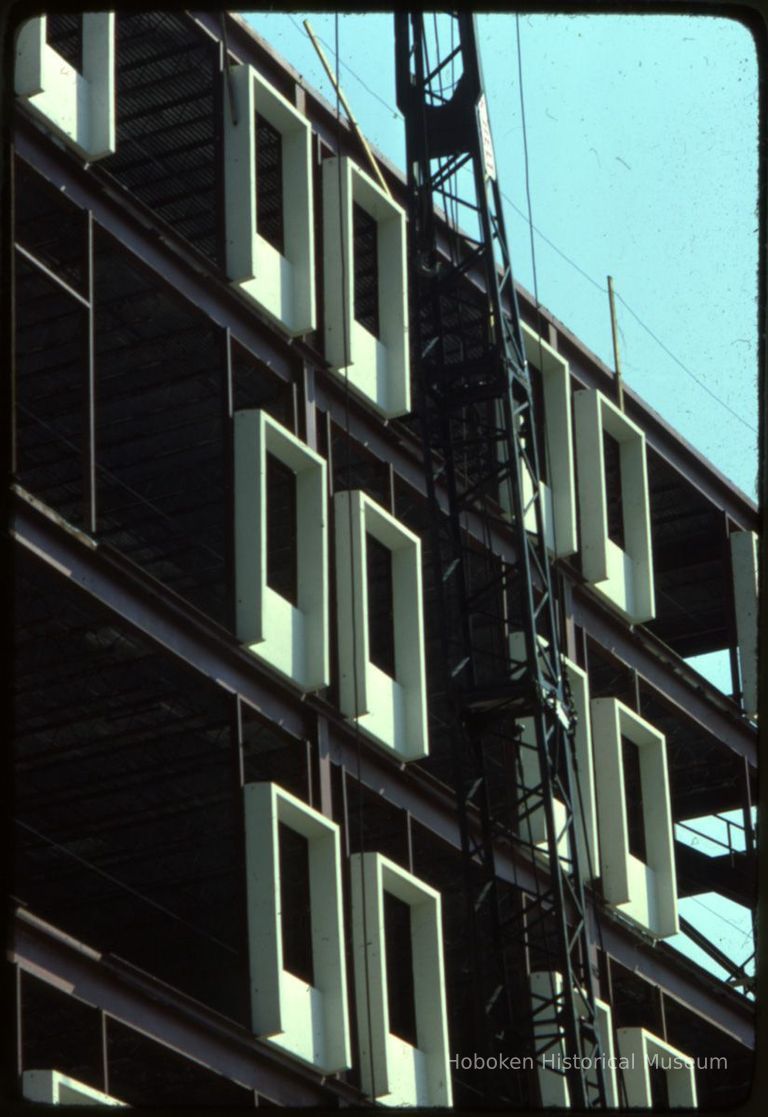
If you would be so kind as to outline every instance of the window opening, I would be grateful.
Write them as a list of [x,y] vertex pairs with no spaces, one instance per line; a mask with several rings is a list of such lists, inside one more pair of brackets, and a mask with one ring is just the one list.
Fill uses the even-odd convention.
[[541,482],[548,483],[548,468],[546,446],[546,418],[544,394],[544,378],[541,371],[529,362],[528,366],[529,370],[533,397],[535,424],[535,436],[539,462],[539,474]]
[[665,1112],[670,1110],[670,1105],[667,1074],[666,1070],[661,1066],[649,1066],[651,1096],[651,1107],[654,1112]]
[[296,473],[273,455],[266,453],[266,518],[267,586],[296,606],[298,601],[297,546],[298,531],[297,514]]
[[621,739],[626,811],[627,816],[629,853],[647,864],[647,854],[639,748],[635,743],[622,735]]
[[314,981],[310,900],[309,846],[307,838],[278,821],[278,833],[280,876],[280,911],[284,969],[313,985]]
[[394,620],[394,601],[392,575],[392,552],[371,535],[366,532],[366,560],[368,604],[369,656],[372,663],[393,678],[396,674]]
[[53,13],[46,16],[46,39],[48,44],[76,70],[82,74],[83,70],[83,56],[82,15],[71,13]]
[[257,114],[255,120],[256,162],[256,217],[257,233],[275,248],[280,254],[285,254],[283,199],[283,168],[282,135],[262,116]]
[[376,220],[362,207],[357,203],[353,203],[354,282],[354,315],[356,320],[375,337],[380,337],[378,267],[378,228]]
[[414,1046],[417,1044],[410,905],[384,890],[384,926],[385,934],[387,997],[390,1032]]
[[611,435],[603,429],[603,446],[605,483],[606,489],[608,538],[621,549],[625,550],[625,538],[623,508],[621,488],[621,450],[619,442]]

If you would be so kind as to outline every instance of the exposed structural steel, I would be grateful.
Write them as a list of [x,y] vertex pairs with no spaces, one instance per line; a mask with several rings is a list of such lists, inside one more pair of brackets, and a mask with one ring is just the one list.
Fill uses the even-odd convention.
[[[542,1055],[560,1049],[569,1057],[596,1055],[595,1006],[581,872],[576,860],[577,792],[572,759],[573,716],[561,661],[552,572],[549,567],[532,383],[526,366],[489,127],[473,17],[467,12],[437,16],[410,13],[395,15],[398,105],[405,117],[408,171],[412,352],[419,374],[424,458],[433,514],[432,555],[442,614],[448,708],[454,723],[454,766],[467,889],[471,947],[465,996],[487,1051]],[[521,900],[502,888],[496,872],[494,846],[501,841],[524,847],[536,868],[537,889]],[[489,529],[495,520],[512,523],[517,554],[513,562],[473,546],[462,519],[470,506],[482,513]],[[602,1074],[581,1069],[578,1057],[565,1062],[571,1105],[606,1104]],[[520,981],[523,959],[526,969],[561,974],[562,982],[551,981],[551,999],[535,1008],[540,1020],[556,1021],[556,1030],[532,1024],[529,989]],[[509,1101],[531,1102],[521,1091],[523,1076],[511,1072],[501,1089]],[[435,497],[438,481],[448,486],[449,510],[444,516]],[[532,838],[532,819],[546,823],[546,846]],[[450,218],[447,236],[438,234],[437,206]],[[466,281],[470,274],[483,276],[485,295]],[[522,753],[536,751],[538,778]],[[482,824],[477,839],[469,822],[479,814]]]

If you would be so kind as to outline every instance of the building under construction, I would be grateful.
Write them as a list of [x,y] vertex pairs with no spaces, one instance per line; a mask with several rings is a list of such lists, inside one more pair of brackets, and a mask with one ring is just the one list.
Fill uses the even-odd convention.
[[[398,101],[406,122],[409,177],[366,148],[354,128],[236,15],[134,12],[38,17],[23,25],[17,44],[13,125],[13,452],[11,488],[14,624],[13,974],[15,979],[17,1094],[35,1101],[165,1106],[721,1107],[737,1106],[751,1091],[754,1041],[753,978],[680,914],[679,899],[711,892],[755,910],[757,509],[512,279],[471,16],[447,13],[444,56],[417,15],[396,18]],[[685,660],[728,648],[734,693],[724,696]],[[681,931],[729,975],[721,980],[667,942]],[[717,853],[686,837],[716,817],[728,819]]]

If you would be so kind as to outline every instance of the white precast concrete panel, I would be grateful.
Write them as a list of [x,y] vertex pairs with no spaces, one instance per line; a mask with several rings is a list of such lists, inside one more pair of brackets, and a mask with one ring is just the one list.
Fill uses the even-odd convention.
[[[576,392],[573,401],[577,463],[582,569],[586,579],[632,623],[642,623],[655,617],[655,603],[645,439],[644,432],[599,391],[590,389]],[[607,499],[603,439],[604,430],[619,443],[621,496],[623,515],[625,550],[608,537]]]
[[694,1065],[692,1058],[641,1027],[618,1028],[619,1057],[629,1064],[622,1069],[629,1108],[638,1107],[649,1108],[653,1105],[650,1070],[654,1065],[664,1070],[670,1108],[696,1108],[697,1096]]
[[[326,358],[334,372],[347,378],[351,388],[370,403],[377,412],[387,418],[402,415],[410,411],[410,392],[405,217],[403,209],[394,202],[348,157],[326,159],[323,163],[324,298],[325,306],[324,338]],[[355,318],[353,206],[356,202],[377,222],[378,276],[380,338],[375,337]]]
[[[588,880],[599,871],[599,854],[597,824],[597,811],[590,712],[589,680],[586,672],[566,657],[561,655],[561,662],[567,677],[577,719],[575,738],[574,761],[579,786],[571,790],[574,805],[576,836],[582,880]],[[523,745],[521,752],[522,773],[526,788],[534,788],[540,780],[540,770],[532,718],[520,719]],[[547,846],[546,822],[543,809],[536,809],[528,815],[531,831],[531,838],[545,853]],[[555,824],[562,836],[558,841],[558,848],[564,863],[570,859],[569,843],[564,832],[565,806],[560,800],[554,799]],[[524,643],[522,633],[515,633],[510,637],[513,644],[513,655],[517,658],[522,654]]]
[[115,152],[115,16],[112,12],[84,13],[82,20],[82,73],[78,71],[47,43],[47,19],[43,16],[29,20],[19,30],[16,47],[15,91],[65,142],[87,161],[96,161]]
[[[340,706],[344,714],[356,718],[360,727],[369,736],[409,761],[428,754],[422,587],[421,540],[364,493],[356,490],[337,493],[334,497],[339,660],[340,670]],[[394,679],[370,660],[366,532],[391,552],[395,667]]]
[[[252,1021],[253,1031],[296,1057],[328,1074],[351,1066],[341,885],[339,826],[273,783],[251,783],[244,786],[245,808],[246,866]],[[308,841],[309,860],[311,932],[314,986],[284,969],[280,905],[281,883],[278,832],[279,822],[301,835]]]
[[[535,971],[529,977],[534,1018],[534,1032],[537,1042],[543,1044],[549,1041],[558,1029],[552,998],[562,998],[563,986],[562,975],[554,971]],[[543,1107],[569,1108],[571,1104],[567,1078],[555,1069],[559,1061],[562,1071],[566,1054],[564,1039],[554,1042],[546,1052],[547,1062],[541,1061],[537,1072]],[[596,1022],[599,1042],[599,1054],[605,1058],[602,1064],[607,1108],[618,1107],[618,1096],[611,1006],[595,997]],[[597,1071],[593,1070],[587,1081],[587,1088],[596,1104],[599,1097]],[[586,1001],[582,992],[576,990],[577,1004],[582,1017],[586,1017]]]
[[[237,410],[234,419],[235,449],[235,552],[237,637],[257,655],[308,692],[329,684],[326,465],[324,460],[262,410]],[[297,602],[295,606],[267,585],[267,454],[271,454],[295,473],[297,518]]]
[[730,534],[730,542],[736,624],[742,684],[744,710],[748,716],[753,718],[757,715],[758,699],[758,565],[757,534],[747,531],[741,531]]
[[[655,938],[666,938],[679,932],[679,924],[673,830],[664,735],[614,697],[591,700],[593,743],[595,764],[602,885],[606,901],[641,925]],[[622,735],[638,747],[647,864],[630,853],[622,749]]]
[[[381,1103],[390,1106],[452,1106],[452,1090],[449,1061],[442,937],[441,898],[438,892],[379,853],[354,854],[350,859],[353,943],[360,1068],[365,1092]],[[383,898],[386,891],[410,907],[413,978],[417,1042],[416,1047],[390,1032],[387,992],[387,964]]]
[[22,1075],[22,1096],[29,1101],[46,1104],[74,1106],[95,1105],[127,1107],[126,1103],[53,1069],[41,1069],[39,1070],[25,1070]]
[[[249,65],[229,67],[236,107],[235,119],[225,98],[224,117],[226,263],[228,278],[293,337],[316,329],[314,257],[313,189],[310,124],[287,100]],[[257,202],[256,115],[263,117],[280,135],[282,156],[282,197],[284,252],[280,251],[258,233]]]
[[[541,369],[545,415],[537,420],[544,423],[548,470],[548,482],[540,482],[547,549],[558,558],[575,553],[578,547],[572,426],[572,413],[569,368],[568,363],[543,339],[525,323],[520,322],[527,361]],[[502,509],[509,517],[512,512],[509,485],[502,485],[500,496]],[[524,501],[527,506],[533,494],[532,480],[526,468],[523,478],[523,493]],[[531,506],[525,516],[525,525],[528,531],[536,531],[535,512]]]

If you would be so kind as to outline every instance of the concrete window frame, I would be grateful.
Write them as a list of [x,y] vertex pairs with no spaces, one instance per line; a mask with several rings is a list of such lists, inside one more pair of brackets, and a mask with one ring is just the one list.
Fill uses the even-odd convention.
[[[404,415],[410,410],[410,372],[409,357],[405,212],[366,174],[349,157],[343,156],[340,169],[337,157],[327,159],[322,163],[324,252],[325,356],[334,373],[348,380],[349,386],[381,415],[388,418]],[[355,319],[353,203],[359,204],[376,222],[378,239],[378,273],[380,338],[376,337]]]
[[[324,1073],[334,1073],[351,1066],[343,917],[339,826],[274,783],[247,783],[244,787],[247,899],[252,1019],[252,1030],[268,1042]],[[303,837],[308,841],[311,926],[314,986],[284,969],[280,899],[279,822]]]
[[[548,448],[549,482],[540,482],[541,498],[547,548],[556,557],[564,557],[576,553],[578,546],[572,424],[572,409],[569,363],[529,326],[520,321],[526,360],[541,370],[545,415],[538,420],[545,422],[545,437]],[[525,469],[523,479],[523,496],[525,504],[529,504],[533,494],[533,487],[529,472]],[[508,486],[501,485],[501,506],[507,516],[511,516],[511,504]],[[531,506],[525,514],[525,526],[528,531],[536,532],[535,510]]]
[[[643,431],[598,390],[586,389],[575,392],[573,404],[578,483],[582,570],[585,578],[632,623],[642,623],[655,617],[655,602],[645,436]],[[622,549],[608,537],[607,499],[603,442],[603,432],[608,432],[620,445],[620,479],[626,549]]]
[[115,53],[115,16],[113,12],[84,13],[82,20],[82,72],[78,71],[47,43],[47,18],[40,16],[29,20],[20,29],[16,46],[15,93],[59,136],[86,161],[94,162],[114,153],[116,148]]
[[[572,794],[575,813],[583,806],[583,821],[577,816],[575,820],[578,856],[584,882],[591,879],[588,868],[591,864],[593,876],[599,874],[599,853],[596,793],[590,711],[589,679],[585,671],[566,657],[561,655],[562,667],[566,673],[577,717],[575,736],[575,763],[579,778],[580,796],[573,790]],[[530,746],[521,750],[522,773],[526,788],[533,788],[540,780],[538,754],[534,751],[535,741],[532,718],[520,719],[523,744]],[[565,827],[565,805],[555,797],[554,802],[555,825],[561,835],[558,844],[562,864],[568,866],[571,855]],[[539,808],[529,815],[532,841],[546,854],[547,846],[546,822],[543,809]],[[515,657],[521,657],[524,642],[522,633],[514,633]]]
[[[442,938],[441,896],[437,891],[378,852],[352,854],[350,861],[353,943],[360,1066],[364,1091],[385,1106],[452,1106]],[[390,1032],[387,993],[387,965],[384,919],[384,892],[389,893],[410,907],[417,1047]]]
[[[563,977],[558,971],[533,971],[529,977],[533,1014],[533,1030],[537,1043],[551,1040],[558,1030],[553,998],[561,999],[563,995]],[[566,1055],[564,1039],[553,1042],[546,1052],[547,1063],[543,1062],[536,1068],[543,1107],[571,1108],[571,1101],[567,1078],[552,1067],[552,1063],[562,1062]],[[619,1101],[611,1005],[595,997],[596,1022],[600,1043],[600,1053],[605,1056],[604,1075],[607,1108],[618,1108]],[[586,1018],[586,1000],[582,990],[576,990],[579,1015]],[[599,1097],[596,1073],[594,1079],[587,1081],[587,1088],[595,1104]]]
[[734,605],[741,677],[743,709],[749,718],[756,718],[758,701],[758,558],[757,535],[750,531],[735,531],[729,536],[733,584]]
[[[590,701],[595,765],[602,886],[605,900],[659,940],[679,933],[679,924],[672,816],[664,735],[616,698],[600,698]],[[622,749],[622,735],[638,747],[647,863],[630,853]]]
[[[361,731],[408,762],[428,755],[428,746],[421,551],[420,539],[361,490],[350,490],[334,494],[339,667],[340,671],[340,708],[345,715],[356,719]],[[366,532],[391,552],[395,667],[394,679],[370,659]]]
[[641,1027],[619,1028],[617,1034],[621,1061],[627,1060],[627,1065],[622,1067],[628,1108],[652,1108],[652,1097],[650,1071],[654,1057],[661,1061],[657,1064],[665,1071],[670,1108],[697,1108],[697,1094],[694,1062],[692,1058]]
[[[314,269],[313,183],[311,150],[312,132],[310,123],[297,109],[249,64],[228,67],[237,111],[236,124],[225,98],[224,113],[224,136],[226,271],[230,282],[256,303],[269,318],[280,325],[291,336],[298,336],[316,329]],[[255,119],[258,113],[280,134],[282,143],[282,181],[285,242],[283,254],[257,232],[257,175]]]
[[[234,413],[235,477],[235,565],[237,638],[254,654],[307,692],[325,688],[330,680],[328,636],[328,570],[326,461],[261,409],[243,409]],[[267,453],[271,454],[296,474],[297,534],[297,602],[296,606],[267,585]]]
[[22,1095],[25,1099],[36,1103],[72,1106],[101,1105],[106,1106],[127,1107],[127,1103],[117,1099],[112,1096],[85,1084],[57,1070],[49,1069],[24,1070],[22,1077]]

